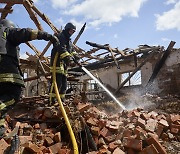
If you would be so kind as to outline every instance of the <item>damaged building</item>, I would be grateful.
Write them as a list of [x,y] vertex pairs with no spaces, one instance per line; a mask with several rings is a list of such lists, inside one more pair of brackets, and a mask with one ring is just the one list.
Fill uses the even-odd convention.
[[[68,154],[72,153],[93,154],[137,154],[146,154],[150,152],[153,154],[165,154],[167,153],[178,154],[180,150],[180,66],[180,49],[174,48],[175,40],[171,41],[167,47],[161,46],[140,45],[134,49],[127,48],[122,50],[118,48],[112,48],[110,44],[100,44],[84,40],[92,48],[88,51],[84,50],[76,44],[86,27],[86,22],[73,42],[74,48],[81,59],[81,66],[73,66],[69,69],[68,84],[68,88],[66,96],[67,100],[63,105],[73,131],[78,148],[77,152],[71,139],[61,107],[58,103],[53,106],[49,105],[49,83],[51,78],[50,67],[50,58],[44,55],[50,48],[51,42],[47,43],[43,51],[39,51],[30,41],[25,43],[34,53],[26,52],[28,59],[20,59],[20,66],[24,75],[25,88],[20,102],[10,111],[6,117],[7,137],[0,140],[0,153],[8,153],[12,138],[16,133],[19,137],[17,144],[17,153],[24,153],[41,154],[45,153],[54,154]],[[52,30],[55,34],[61,32],[58,28],[54,26],[47,16],[38,9],[34,4],[32,0],[0,0],[4,7],[0,9],[1,19],[8,18],[8,14],[13,13],[13,5],[21,5],[29,13],[29,20],[32,20],[39,30],[44,30],[39,19],[43,20]],[[93,74],[92,75],[112,93],[126,109],[125,111],[116,103],[98,83],[82,70],[82,66]]]

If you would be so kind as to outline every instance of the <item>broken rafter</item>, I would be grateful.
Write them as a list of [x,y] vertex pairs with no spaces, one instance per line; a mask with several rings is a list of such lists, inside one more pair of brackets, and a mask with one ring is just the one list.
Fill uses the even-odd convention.
[[43,30],[43,29],[38,19],[37,18],[36,14],[34,13],[32,9],[33,5],[27,0],[26,1],[25,0],[23,4],[29,14],[30,18],[32,19],[39,30]]
[[80,37],[84,31],[86,26],[86,22],[82,27],[78,34],[73,42],[73,44],[76,44]]
[[27,45],[35,52],[37,56],[40,56],[41,54],[41,52],[36,49],[37,48],[33,46],[30,42],[26,42]]
[[32,5],[32,9],[45,21],[51,28],[54,32],[54,33],[58,33],[61,31],[57,29],[48,18],[45,14],[40,12],[34,5],[33,3]]
[[155,66],[152,74],[146,86],[147,87],[153,82],[157,75],[160,70],[165,62],[171,51],[176,42],[172,41],[171,41],[168,47],[164,53],[161,59],[157,62]]
[[0,11],[2,14],[1,15],[1,19],[5,19],[8,14],[8,13],[12,13],[13,11],[12,6],[15,4],[10,4],[12,3],[8,4],[4,7],[5,8],[0,10]]
[[24,4],[22,3],[26,0],[0,0],[0,3],[15,4]]

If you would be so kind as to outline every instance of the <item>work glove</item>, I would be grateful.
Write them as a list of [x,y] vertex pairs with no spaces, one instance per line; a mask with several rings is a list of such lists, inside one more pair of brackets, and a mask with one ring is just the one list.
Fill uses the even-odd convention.
[[43,40],[41,39],[48,41],[52,38],[52,35],[47,33],[47,32],[42,31],[38,31],[37,39],[39,40]]
[[42,40],[42,39],[48,41],[50,41],[54,44],[52,45],[57,45],[55,44],[59,43],[59,41],[57,37],[53,35],[49,34],[46,32],[42,31],[38,31],[37,39]]

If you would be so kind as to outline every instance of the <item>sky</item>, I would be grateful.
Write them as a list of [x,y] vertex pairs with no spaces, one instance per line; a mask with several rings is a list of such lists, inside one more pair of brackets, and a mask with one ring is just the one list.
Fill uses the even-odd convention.
[[[146,44],[151,46],[156,45],[164,46],[166,49],[169,44],[171,40],[176,42],[174,48],[180,48],[180,0],[33,0],[36,7],[49,18],[52,23],[58,28],[64,27],[67,22],[73,22],[77,27],[77,32],[72,36],[72,40],[73,40],[85,22],[87,23],[86,29],[76,44],[87,52],[91,47],[84,42],[88,41],[93,42],[100,44],[109,44],[113,48],[119,47],[117,48],[121,50],[127,48],[131,48],[133,49],[138,48],[138,45]],[[25,8],[21,5],[15,5],[13,8],[14,12],[6,17],[13,21],[18,27],[23,28],[27,28],[27,27],[35,29],[37,28],[30,18]],[[41,53],[47,43],[44,41],[32,41],[32,44],[37,47],[37,48]],[[26,51],[32,54],[35,54],[24,43],[21,47],[21,57],[25,59],[25,53]],[[54,33],[45,22],[38,18],[42,24],[44,30],[52,34]],[[50,56],[50,51],[46,52],[46,56]]]

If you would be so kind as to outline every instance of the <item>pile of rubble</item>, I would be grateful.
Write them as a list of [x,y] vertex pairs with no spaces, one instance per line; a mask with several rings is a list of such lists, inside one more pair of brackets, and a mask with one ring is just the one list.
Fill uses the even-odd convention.
[[[180,113],[173,113],[169,114],[156,111],[149,111],[138,108],[128,111],[124,111],[117,113],[110,114],[106,112],[103,112],[93,105],[89,103],[83,103],[77,99],[70,99],[65,106],[65,109],[69,118],[78,143],[80,153],[99,154],[121,154],[126,153],[131,154],[136,153],[143,154],[147,154],[150,152],[153,154],[179,153],[180,149]],[[7,125],[7,129],[6,133],[9,134],[14,131],[10,128],[18,128],[18,133],[20,140],[19,152],[24,153],[32,153],[41,154],[45,153],[58,154],[73,153],[71,141],[61,113],[58,107],[46,107],[42,100],[29,105],[28,107],[21,103],[6,117]],[[0,153],[7,151],[10,144],[10,139],[0,139]],[[87,138],[87,131],[83,132],[84,126],[85,124],[90,132],[91,140]],[[82,125],[82,118],[85,123]],[[21,109],[23,105],[25,109]]]

